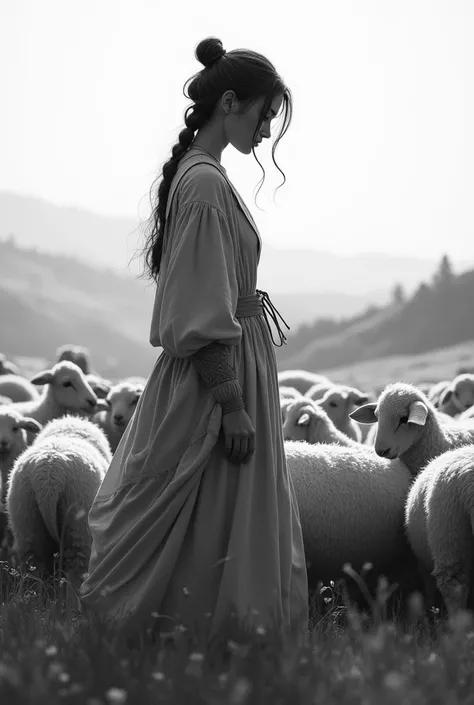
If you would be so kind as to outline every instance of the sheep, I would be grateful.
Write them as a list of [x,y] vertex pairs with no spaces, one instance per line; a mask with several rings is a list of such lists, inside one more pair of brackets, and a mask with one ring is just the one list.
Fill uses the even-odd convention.
[[99,425],[106,435],[109,441],[113,452],[116,450],[123,434],[135,410],[138,401],[143,391],[143,385],[134,385],[127,382],[121,382],[112,387],[105,400],[99,400],[97,406],[98,412],[94,414],[93,421]]
[[457,376],[451,383],[440,395],[438,406],[441,411],[451,416],[455,416],[465,411],[474,405],[474,374],[463,374]]
[[75,363],[85,375],[91,373],[90,356],[89,350],[85,347],[69,344],[67,344],[60,347],[56,350],[56,363],[65,360]]
[[349,563],[358,572],[366,562],[372,563],[377,572],[383,571],[389,580],[396,576],[399,568],[411,553],[404,531],[404,505],[411,479],[410,472],[401,461],[379,458],[370,448],[320,444],[312,445],[303,441],[284,441],[288,469],[298,502],[306,558],[308,565],[308,579],[311,589],[319,582],[341,577],[344,564]]
[[329,381],[327,377],[323,375],[314,373],[304,370],[286,370],[278,373],[278,383],[282,386],[290,386],[294,388],[304,395],[310,388],[313,384],[324,382],[328,383]]
[[311,444],[321,443],[326,444],[334,444],[364,448],[361,444],[350,438],[336,427],[324,409],[310,399],[304,398],[290,401],[283,426],[283,436],[285,440],[297,441],[303,440]]
[[111,460],[112,454],[102,431],[88,419],[70,416],[50,421],[45,426],[31,446],[18,457],[11,472],[6,499],[8,518],[14,541],[13,548],[22,569],[31,558],[39,574],[46,577],[54,572],[54,554],[62,549],[63,568],[69,582],[77,592],[88,568],[91,544],[91,537],[88,525],[88,513]]
[[49,421],[69,413],[80,415],[87,415],[95,411],[97,399],[80,368],[74,363],[64,360],[55,365],[49,370],[43,371],[31,379],[32,384],[45,385],[41,396],[32,401],[12,404],[12,406],[23,414],[35,419],[43,425]]
[[8,374],[0,376],[0,395],[10,398],[14,402],[26,402],[39,399],[40,396],[38,391],[32,382],[19,375],[13,374]]
[[[28,446],[32,436],[41,430],[41,425],[33,419],[24,416],[10,407],[0,408],[0,545],[4,542],[7,525],[5,510],[5,506],[8,480],[15,460]],[[31,435],[28,437],[27,432]]]
[[350,412],[356,407],[369,402],[369,396],[356,389],[342,385],[335,385],[326,391],[322,397],[316,401],[326,412],[337,428],[351,438],[357,441],[362,441],[362,433],[360,427],[349,416]]
[[434,384],[427,395],[428,400],[432,402],[433,406],[437,407],[439,403],[440,396],[449,386],[452,382],[449,380],[443,380]]
[[425,583],[425,593],[428,607],[434,603],[436,586],[441,594],[449,615],[460,609],[466,609],[470,590],[473,586],[473,566],[474,542],[472,521],[474,506],[474,444],[446,451],[433,460],[420,472],[410,489],[406,503],[405,524],[408,538],[419,563]]
[[8,360],[5,354],[0,353],[0,375],[4,375],[11,374],[21,376],[20,370],[16,364]]
[[414,476],[432,460],[448,450],[474,443],[474,427],[470,428],[454,422],[446,422],[441,418],[433,405],[417,387],[408,383],[397,382],[386,387],[377,401],[360,407],[349,415],[359,423],[377,423],[378,426],[374,445],[375,451],[380,457],[391,459],[400,458]]

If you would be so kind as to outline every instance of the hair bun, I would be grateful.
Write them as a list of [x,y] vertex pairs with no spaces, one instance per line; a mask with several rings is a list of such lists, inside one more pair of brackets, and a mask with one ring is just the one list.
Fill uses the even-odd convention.
[[215,37],[210,37],[203,40],[197,45],[195,53],[196,59],[207,68],[211,67],[216,61],[226,54],[226,51],[223,46],[221,40]]

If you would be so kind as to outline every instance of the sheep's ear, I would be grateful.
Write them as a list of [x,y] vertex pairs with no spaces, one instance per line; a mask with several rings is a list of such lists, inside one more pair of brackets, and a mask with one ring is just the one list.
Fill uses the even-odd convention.
[[41,372],[36,375],[32,378],[30,380],[31,383],[37,385],[45,385],[50,383],[53,379],[53,374],[51,370],[48,370]]
[[409,409],[408,423],[413,423],[421,426],[425,425],[428,413],[428,409],[426,405],[421,401],[415,401],[410,404]]
[[39,422],[34,419],[29,417],[25,417],[18,423],[19,427],[29,432],[34,433],[38,433],[42,430],[42,426]]
[[376,402],[372,402],[359,407],[355,410],[349,414],[349,417],[359,423],[364,424],[373,424],[377,422],[377,418],[375,415],[375,410],[377,406]]
[[297,422],[296,423],[297,426],[308,426],[310,422],[310,415],[308,412],[304,412],[299,418]]

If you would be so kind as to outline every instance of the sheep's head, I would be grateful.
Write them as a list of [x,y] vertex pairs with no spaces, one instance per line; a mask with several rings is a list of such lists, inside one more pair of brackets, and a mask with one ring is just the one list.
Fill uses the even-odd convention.
[[100,400],[97,406],[100,409],[105,409],[109,413],[111,422],[117,430],[123,430],[129,422],[134,412],[144,388],[142,384],[131,384],[127,382],[123,382],[112,387],[105,400]]
[[7,406],[0,410],[0,456],[10,455],[13,450],[16,456],[27,447],[28,443],[27,433],[36,434],[41,430],[42,426],[34,419],[28,417],[24,417],[21,413]]
[[436,413],[432,405],[421,391],[412,385],[401,383],[395,383],[387,386],[381,394],[377,402],[367,404],[360,407],[350,414],[350,417],[359,423],[370,424],[378,422],[378,427],[374,447],[376,454],[382,457],[393,459],[402,455],[420,438],[429,415]]
[[286,418],[283,425],[283,434],[284,440],[301,441],[305,441],[312,444],[319,443],[332,443],[330,430],[335,431],[334,425],[324,410],[314,402],[305,398],[292,401],[287,408],[286,413]]
[[41,372],[30,380],[33,384],[40,385],[49,385],[52,394],[53,394],[57,404],[71,413],[75,413],[79,414],[84,413],[89,414],[94,411],[97,403],[97,397],[93,391],[81,369],[75,363],[65,360],[54,365],[52,369]]
[[449,386],[448,386],[441,395],[439,401],[439,409],[443,411],[451,404],[454,406],[458,413],[462,413],[469,408],[474,405],[474,374],[463,374],[457,376]]
[[336,426],[344,422],[348,417],[355,407],[363,405],[369,401],[369,396],[354,388],[339,385],[332,388],[327,391],[322,398],[317,400],[317,404],[323,408]]
[[88,349],[81,346],[67,344],[58,348],[56,352],[56,359],[58,363],[65,360],[75,363],[85,375],[90,373],[90,355]]

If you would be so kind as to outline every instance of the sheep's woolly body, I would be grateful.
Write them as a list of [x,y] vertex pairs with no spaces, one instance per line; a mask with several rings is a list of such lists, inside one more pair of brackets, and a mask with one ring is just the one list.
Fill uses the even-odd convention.
[[404,532],[404,504],[411,478],[409,471],[402,462],[385,460],[377,457],[369,448],[340,447],[335,445],[313,445],[303,442],[284,441],[288,467],[295,489],[299,507],[308,566],[308,572],[311,582],[340,577],[343,564],[350,562],[355,570],[360,570],[365,562],[371,562],[379,570],[389,569],[406,553],[407,544]]
[[306,398],[291,400],[286,409],[283,430],[284,439],[294,441],[304,441],[310,444],[334,444],[345,446],[363,447],[360,443],[350,438],[336,427],[327,414],[316,402]]
[[0,395],[10,398],[12,402],[27,402],[39,399],[39,394],[37,388],[28,380],[18,375],[12,374],[7,374],[0,376]]
[[313,384],[325,382],[329,384],[329,379],[325,376],[320,374],[314,373],[304,370],[285,370],[278,373],[278,382],[280,386],[286,386],[293,387],[298,390],[301,394],[305,394]]
[[407,534],[414,552],[426,573],[432,573],[449,611],[466,607],[469,591],[473,585],[474,535],[474,444],[445,452],[432,461],[428,465],[417,477],[410,490],[407,500],[405,518]]
[[41,570],[52,571],[53,553],[59,549],[60,541],[64,540],[63,547],[64,568],[75,582],[80,581],[82,574],[87,571],[91,542],[87,519],[90,508],[111,460],[111,454],[105,439],[97,441],[100,430],[88,420],[79,418],[54,420],[50,428],[46,427],[36,440],[15,462],[10,478],[7,496],[7,508],[10,526],[14,537],[14,549],[23,563],[30,555]]

